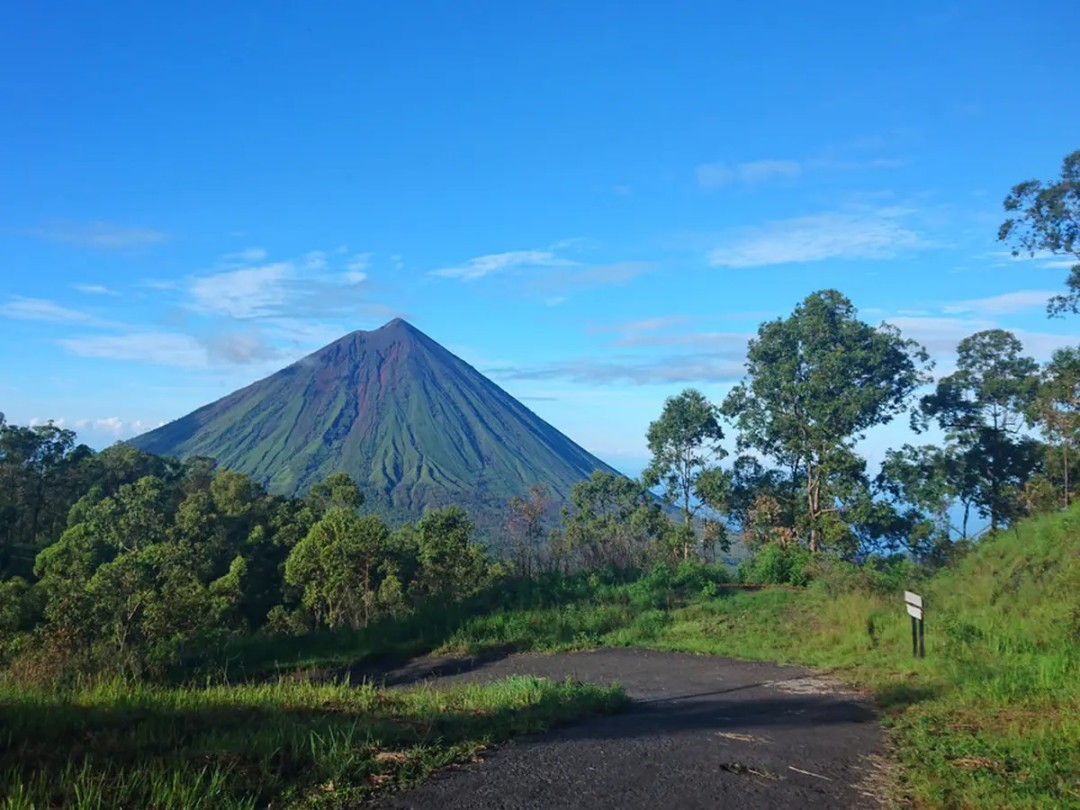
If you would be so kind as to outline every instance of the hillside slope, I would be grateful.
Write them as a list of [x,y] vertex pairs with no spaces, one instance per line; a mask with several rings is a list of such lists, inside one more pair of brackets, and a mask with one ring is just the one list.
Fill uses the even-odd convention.
[[509,496],[526,493],[529,484],[544,483],[556,501],[567,498],[574,483],[598,470],[615,471],[544,421],[480,373],[403,320],[395,319],[378,330],[354,332],[268,377],[131,441],[138,448],[162,455],[215,457],[222,466],[249,474],[279,494],[297,494],[334,471],[344,470],[358,480],[373,506],[404,514],[419,514],[427,507],[459,502],[473,512],[502,513]]

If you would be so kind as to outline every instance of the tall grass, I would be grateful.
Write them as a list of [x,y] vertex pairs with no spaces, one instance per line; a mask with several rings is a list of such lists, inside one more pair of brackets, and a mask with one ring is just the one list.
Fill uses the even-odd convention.
[[415,783],[432,770],[473,756],[483,747],[516,735],[538,731],[583,715],[616,710],[625,701],[620,689],[516,677],[492,684],[439,690],[424,687],[401,692],[360,685],[281,681],[253,685],[165,688],[112,681],[60,693],[8,684],[0,687],[0,808],[7,810],[53,807],[94,808],[240,808],[298,806],[337,806],[359,801],[378,791]]

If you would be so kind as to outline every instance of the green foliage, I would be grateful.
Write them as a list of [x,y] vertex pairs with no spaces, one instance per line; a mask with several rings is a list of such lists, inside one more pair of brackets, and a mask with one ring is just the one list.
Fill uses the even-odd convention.
[[419,569],[414,586],[416,593],[425,597],[451,598],[469,596],[482,588],[488,583],[488,563],[484,549],[473,542],[475,526],[461,507],[451,506],[440,510],[430,511],[416,524],[416,533]]
[[293,680],[243,686],[163,688],[112,681],[60,693],[0,684],[0,749],[5,767],[0,771],[0,793],[11,810],[39,807],[251,808],[262,807],[355,806],[383,793],[415,784],[436,769],[472,759],[483,748],[515,736],[538,732],[581,717],[618,711],[627,704],[622,689],[515,677],[494,683],[448,689],[385,690],[346,683],[321,685]]
[[346,506],[332,506],[311,529],[307,536],[293,548],[285,564],[285,582],[303,588],[303,604],[313,612],[316,623],[332,627],[346,625],[355,629],[366,625],[380,612],[379,593],[385,579],[393,574],[389,531],[380,518],[373,516],[358,517]]
[[950,446],[947,452],[958,459],[942,469],[951,476],[946,486],[966,497],[990,520],[992,530],[1008,524],[1018,511],[1015,492],[1042,465],[1039,443],[1021,432],[1038,391],[1037,363],[1023,354],[1022,344],[1011,332],[995,329],[977,333],[962,340],[958,346],[957,371],[939,380],[934,392],[924,397],[920,404],[925,418],[934,418],[945,432]]
[[590,478],[575,485],[571,494],[570,505],[563,510],[564,532],[557,555],[562,566],[567,570],[585,569],[595,570],[610,566],[615,568],[632,569],[641,566],[670,531],[669,520],[643,483],[598,470]]
[[742,582],[753,584],[770,584],[803,586],[809,582],[812,556],[807,548],[797,545],[784,545],[777,543],[768,543],[760,548],[753,556],[743,561],[738,568],[737,575]]
[[[696,389],[687,389],[677,396],[667,398],[660,417],[648,426],[647,440],[652,459],[642,478],[647,488],[662,484],[665,500],[670,503],[678,502],[686,525],[690,525],[691,520],[700,507],[691,499],[716,492],[715,481],[705,478],[710,485],[703,491],[698,487],[711,462],[723,458],[725,453],[719,443],[724,437],[718,420],[719,410]],[[684,557],[689,555],[689,546],[684,548]]]
[[1014,186],[1004,201],[1004,207],[1009,216],[1000,227],[998,237],[1000,241],[1011,243],[1013,256],[1024,254],[1031,256],[1043,252],[1076,259],[1066,280],[1067,293],[1053,297],[1048,304],[1048,313],[1052,316],[1068,312],[1077,312],[1080,307],[1080,149],[1064,157],[1060,177],[1056,182],[1046,183],[1036,180],[1029,180]]
[[905,409],[915,389],[926,380],[926,351],[885,324],[875,329],[859,320],[852,302],[833,289],[810,294],[789,317],[764,323],[748,347],[748,380],[734,388],[724,402],[723,412],[738,424],[740,449],[752,449],[774,462],[778,468],[791,471],[790,481],[800,481],[805,508],[788,514],[803,515],[803,525],[796,526],[813,552],[829,543],[852,552],[860,539],[856,507],[865,512],[871,497],[863,460],[856,455],[855,446],[869,428],[886,423]]

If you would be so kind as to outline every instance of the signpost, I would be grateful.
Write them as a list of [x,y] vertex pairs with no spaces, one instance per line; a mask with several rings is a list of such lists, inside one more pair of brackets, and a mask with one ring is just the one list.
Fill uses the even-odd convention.
[[905,600],[907,612],[911,617],[913,656],[921,658],[925,657],[924,634],[924,605],[922,596],[913,592],[905,591]]

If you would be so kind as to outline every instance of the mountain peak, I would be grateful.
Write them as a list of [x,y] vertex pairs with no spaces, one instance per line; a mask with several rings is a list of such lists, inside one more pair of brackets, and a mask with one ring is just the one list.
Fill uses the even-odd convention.
[[529,485],[543,483],[558,503],[568,498],[573,485],[595,471],[612,469],[552,427],[480,373],[400,317],[377,329],[351,333],[287,368],[132,441],[135,446],[164,455],[215,457],[223,467],[247,473],[280,494],[299,494],[332,472],[345,470],[362,485],[374,510],[397,515],[421,515],[425,509],[453,503],[466,506],[475,520],[499,536],[508,497],[527,494]]

